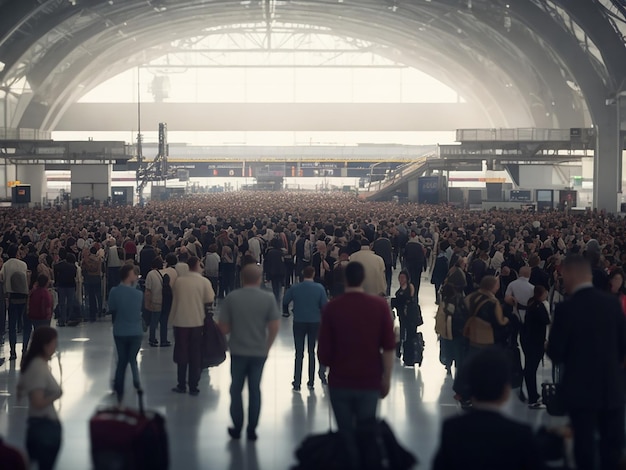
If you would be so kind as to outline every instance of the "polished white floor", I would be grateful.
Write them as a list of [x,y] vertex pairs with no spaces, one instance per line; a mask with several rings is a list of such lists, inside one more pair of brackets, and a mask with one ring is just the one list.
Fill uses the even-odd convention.
[[[140,369],[148,407],[165,414],[169,434],[172,469],[261,469],[265,470],[286,469],[295,463],[293,454],[300,441],[309,433],[323,433],[329,429],[329,407],[326,391],[317,383],[314,391],[304,390],[300,393],[291,392],[293,368],[293,342],[291,332],[291,319],[284,319],[280,334],[267,362],[262,383],[263,400],[258,442],[230,442],[225,429],[229,426],[229,361],[202,377],[199,397],[173,394],[170,389],[176,384],[175,366],[172,361],[172,349],[149,348],[146,341],[140,353]],[[103,321],[74,328],[60,329],[60,361],[54,359],[51,364],[53,372],[62,384],[64,395],[57,403],[64,430],[63,445],[56,468],[64,470],[90,469],[88,421],[96,408],[111,401],[109,393],[113,347],[110,323]],[[421,329],[426,339],[425,361],[421,369],[403,368],[397,362],[390,396],[382,402],[380,413],[392,426],[401,442],[417,454],[421,462],[419,468],[428,468],[436,450],[442,419],[461,412],[452,397],[452,382],[439,362],[439,349],[434,330],[434,289],[424,278],[420,295],[425,324]],[[18,403],[15,395],[19,358],[17,362],[8,362],[0,368],[0,433],[8,442],[23,448],[27,403]],[[536,426],[553,420],[543,411],[530,411],[516,399],[510,402],[508,410],[515,417]],[[540,372],[549,382],[550,366],[547,360]],[[126,402],[135,407],[133,391],[128,389]],[[8,343],[3,354],[8,358]],[[131,381],[127,375],[127,388]]]

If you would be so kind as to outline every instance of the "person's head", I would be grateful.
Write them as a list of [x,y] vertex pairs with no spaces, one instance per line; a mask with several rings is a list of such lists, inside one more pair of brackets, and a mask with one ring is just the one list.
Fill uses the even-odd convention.
[[540,260],[539,256],[535,255],[531,255],[528,261],[528,263],[530,268],[538,267],[540,264]]
[[364,267],[361,263],[355,262],[350,262],[346,267],[344,272],[346,283],[347,288],[356,288],[361,287],[364,281],[365,277],[365,272]]
[[137,281],[138,277],[136,273],[134,268],[135,268],[133,264],[124,264],[120,269],[120,278],[121,282],[127,285],[132,285]]
[[410,281],[410,275],[408,271],[409,270],[404,269],[399,273],[398,278],[400,285],[407,285]]
[[561,272],[563,279],[563,285],[566,292],[572,294],[580,285],[592,282],[592,270],[589,261],[580,255],[570,255],[563,259]]
[[168,255],[167,253],[165,260],[168,267],[172,267],[176,265],[178,261],[178,260],[175,254],[173,253],[169,253]]
[[519,276],[525,278],[530,278],[531,274],[531,268],[528,266],[524,266],[522,267],[521,267],[519,272]]
[[481,280],[480,285],[480,289],[486,292],[496,293],[500,287],[499,278],[492,276],[484,276]]
[[201,270],[201,264],[199,258],[195,256],[191,256],[187,261],[187,263],[189,267],[190,272],[200,272]]
[[501,275],[507,277],[511,274],[510,266],[504,265],[501,267]]
[[163,268],[163,261],[161,257],[157,257],[152,261],[151,266],[152,267],[150,268],[159,270]]
[[534,287],[534,294],[532,299],[536,302],[542,302],[546,300],[547,300],[548,295],[548,291],[546,290],[544,286],[538,285]]
[[248,264],[242,269],[241,274],[242,283],[244,287],[258,287],[261,285],[263,273],[261,267],[256,264]]
[[309,279],[310,280],[314,279],[315,273],[315,268],[314,268],[311,266],[306,266],[303,271],[304,280],[305,279]]
[[610,273],[609,280],[610,289],[613,294],[617,294],[621,293],[624,289],[624,283],[626,279],[626,276],[622,268],[617,268]]
[[508,357],[500,350],[493,348],[489,348],[481,351],[467,364],[468,372],[469,385],[471,393],[472,402],[488,404],[499,406],[503,405],[509,398],[511,391],[510,365]]
[[363,238],[361,241],[361,248],[364,248],[369,249],[370,247],[370,243],[368,239],[367,238]]
[[22,359],[21,366],[21,374],[25,373],[32,360],[38,357],[40,357],[48,362],[56,350],[57,342],[57,333],[55,329],[47,326],[42,326],[35,329],[31,337],[27,351]]
[[346,247],[342,247],[339,251],[339,261],[348,261],[349,259],[350,254],[348,249]]
[[210,246],[209,244],[208,251],[210,253],[217,253],[217,245],[215,244],[211,244]]
[[12,244],[8,247],[7,251],[7,255],[10,257],[8,258],[17,258],[19,252],[19,248],[17,244]]
[[92,246],[89,251],[90,251],[91,256],[92,255],[96,255],[98,251],[97,247],[96,246]]
[[47,287],[49,282],[49,280],[48,276],[44,274],[40,274],[37,278],[37,283],[38,287],[43,288]]
[[441,291],[441,296],[444,301],[448,301],[448,300],[453,298],[457,293],[457,292],[454,286],[448,283],[442,286]]

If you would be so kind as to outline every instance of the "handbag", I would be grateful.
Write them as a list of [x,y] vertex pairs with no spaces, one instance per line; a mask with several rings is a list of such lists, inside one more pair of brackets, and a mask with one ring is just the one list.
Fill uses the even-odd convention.
[[213,319],[213,313],[211,312],[206,315],[203,329],[202,348],[202,361],[201,365],[203,369],[219,366],[221,364],[226,360],[227,343],[225,337]]
[[472,343],[480,345],[491,345],[495,343],[494,331],[492,325],[488,322],[476,316],[483,306],[490,302],[490,300],[483,300],[474,310],[473,314],[467,321],[464,328],[463,334]]
[[567,415],[567,408],[563,394],[562,384],[560,382],[560,368],[555,365],[554,378],[555,383],[542,383],[542,396],[543,402],[546,406],[546,409],[549,415],[557,417],[561,417]]

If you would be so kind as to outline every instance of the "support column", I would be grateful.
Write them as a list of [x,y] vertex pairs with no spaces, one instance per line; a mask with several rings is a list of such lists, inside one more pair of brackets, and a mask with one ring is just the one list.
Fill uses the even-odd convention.
[[41,164],[36,165],[17,165],[15,171],[16,172],[15,179],[19,181],[23,184],[31,186],[31,204],[36,205],[43,205],[43,199],[46,195],[47,189],[47,182],[45,174],[45,165]]
[[71,196],[72,200],[90,197],[97,201],[104,202],[111,196],[111,179],[112,165],[106,164],[87,164],[83,165],[71,165]]
[[619,131],[616,113],[612,111],[608,108],[606,112],[597,123],[597,140],[594,164],[594,168],[593,207],[597,209],[604,209],[611,213],[618,212],[618,193],[622,176],[620,173],[621,165],[622,151],[619,144]]
[[408,188],[408,198],[410,202],[418,202],[419,197],[419,184],[418,179],[416,176],[415,178],[410,180],[407,182]]

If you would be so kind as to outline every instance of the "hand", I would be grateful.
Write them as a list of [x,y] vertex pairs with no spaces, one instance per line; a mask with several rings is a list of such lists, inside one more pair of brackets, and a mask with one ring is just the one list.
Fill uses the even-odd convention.
[[391,378],[389,377],[383,377],[383,379],[381,385],[380,397],[383,399],[387,397],[390,391],[391,382]]

